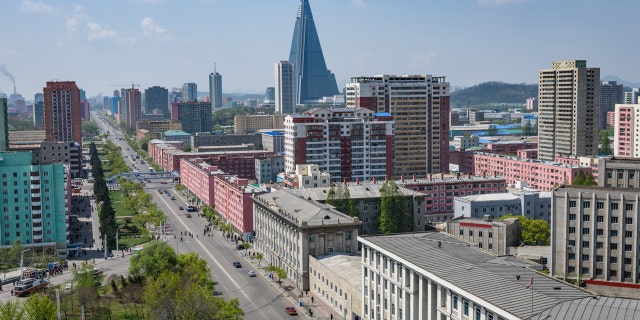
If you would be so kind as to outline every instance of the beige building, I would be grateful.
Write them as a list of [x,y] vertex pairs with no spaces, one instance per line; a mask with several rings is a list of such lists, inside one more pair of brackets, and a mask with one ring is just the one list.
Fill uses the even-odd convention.
[[236,115],[234,118],[234,134],[245,134],[252,133],[259,130],[264,129],[284,129],[284,119],[285,115],[281,114],[277,115]]
[[354,255],[335,254],[331,255],[309,258],[310,292],[322,300],[333,309],[334,319],[347,319],[354,320],[362,317],[361,305],[362,301],[362,291],[361,282],[362,274],[361,255]]
[[310,290],[309,281],[309,257],[326,255],[332,253],[356,253],[358,249],[357,239],[360,222],[357,218],[353,218],[343,214],[328,206],[290,193],[286,190],[280,190],[275,192],[253,196],[254,249],[264,254],[264,259],[270,264],[283,269],[287,272],[287,277],[301,290]]
[[520,230],[519,219],[515,218],[509,218],[502,221],[493,221],[489,219],[481,219],[467,218],[465,219],[459,219],[448,221],[446,227],[446,232],[455,237],[467,241],[482,250],[498,255],[506,255],[511,254],[509,248],[520,246]]
[[640,158],[630,159],[614,159],[616,158],[609,159],[603,158],[598,161],[598,185],[603,187],[624,188],[640,188]]
[[182,124],[179,120],[166,119],[164,120],[141,120],[136,123],[136,132],[146,129],[155,139],[160,139],[163,132],[171,130],[182,130]]
[[539,139],[538,150],[538,159],[553,162],[556,156],[580,156],[597,155],[598,151],[599,98],[600,92],[600,68],[586,68],[586,60],[554,61],[551,69],[539,71],[539,106],[538,135]]

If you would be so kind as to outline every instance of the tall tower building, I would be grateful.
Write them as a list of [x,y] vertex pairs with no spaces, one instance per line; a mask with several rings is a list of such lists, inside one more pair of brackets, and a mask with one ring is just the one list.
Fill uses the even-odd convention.
[[209,87],[210,99],[212,107],[212,110],[216,110],[223,107],[222,98],[222,78],[220,74],[216,71],[214,66],[214,72],[209,75]]
[[182,130],[193,135],[200,132],[213,132],[213,123],[211,105],[209,102],[189,101],[191,102],[172,103],[172,119],[179,120],[182,124]]
[[42,93],[36,93],[34,96],[33,114],[33,118],[34,124],[37,129],[42,129],[43,127],[43,123],[44,101],[44,97]]
[[66,141],[73,141],[82,144],[82,134],[80,104],[80,92],[74,80],[64,82],[47,82],[47,86],[43,88],[44,98],[44,103],[43,124],[45,131],[47,141],[51,142]]
[[624,104],[637,104],[639,101],[640,92],[640,88],[633,88],[632,91],[625,92],[624,95]]
[[196,83],[184,83],[182,89],[182,101],[184,102],[193,101],[197,101],[197,87]]
[[9,149],[8,123],[8,106],[6,98],[0,98],[0,152],[8,151]]
[[619,84],[615,81],[605,81],[607,82],[602,82],[600,90],[599,113],[599,129],[605,129],[607,122],[607,112],[615,112],[615,104],[622,104],[624,96],[624,92],[623,85]]
[[346,103],[349,108],[366,108],[378,113],[386,112],[391,114],[395,122],[393,173],[395,177],[410,177],[414,175],[418,177],[426,177],[428,173],[442,173],[449,172],[449,139],[450,85],[445,81],[445,77],[434,77],[430,75],[381,75],[369,77],[354,77],[346,88]]
[[296,104],[302,104],[315,101],[324,97],[328,97],[339,94],[339,92],[335,78],[332,72],[327,68],[308,0],[300,0],[290,52],[289,60],[295,68]]
[[538,156],[539,160],[553,161],[557,155],[572,156],[584,156],[597,155],[598,151],[600,68],[587,68],[585,60],[554,61],[551,69],[539,71],[539,95],[538,99],[539,123],[538,135],[539,139]]
[[145,89],[145,113],[153,113],[153,110],[158,110],[163,113],[165,119],[170,119],[169,102],[168,89],[163,87],[157,86],[153,86]]
[[122,111],[126,118],[127,119],[120,119],[125,121],[128,128],[135,130],[136,123],[142,119],[142,104],[141,93],[138,89],[134,88],[129,88],[127,89],[122,89],[122,95],[121,99]]
[[294,64],[288,61],[280,61],[275,64],[275,80],[276,84],[275,91],[275,112],[281,114],[293,114],[296,110],[296,96],[294,74]]

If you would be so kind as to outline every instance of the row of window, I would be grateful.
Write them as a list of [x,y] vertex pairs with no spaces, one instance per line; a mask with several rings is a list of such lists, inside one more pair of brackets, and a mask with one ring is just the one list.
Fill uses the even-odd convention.
[[[620,231],[616,230],[610,230],[609,232],[609,236],[612,237],[618,237]],[[633,236],[633,231],[624,231],[625,238],[632,238]],[[597,230],[596,228],[596,235],[599,236],[604,236],[604,229],[602,229],[598,228]],[[591,229],[589,228],[582,228],[582,234],[585,235],[589,235]],[[574,227],[569,227],[568,233],[571,234],[575,234],[576,232],[576,228]]]
[[[611,216],[610,219],[610,223],[615,224],[619,223],[619,218],[615,216]],[[633,218],[631,217],[625,217],[624,222],[626,224],[633,224]],[[596,222],[600,222],[598,223],[604,222],[604,216],[602,215],[597,215],[596,218]],[[574,214],[569,214],[569,221],[575,221],[578,215]],[[586,222],[590,221],[590,215],[583,215],[581,220]]]
[[[619,203],[615,202],[611,202],[609,208],[610,206],[610,210],[618,210],[619,208]],[[574,209],[577,205],[577,201],[573,200],[569,200],[569,207]],[[591,206],[591,202],[589,201],[583,201],[582,203],[582,207],[585,208],[590,208]],[[634,207],[632,203],[626,203],[625,206],[625,210],[628,211],[633,210],[633,206]],[[604,209],[604,202],[597,202],[596,204],[596,208],[599,209]]]

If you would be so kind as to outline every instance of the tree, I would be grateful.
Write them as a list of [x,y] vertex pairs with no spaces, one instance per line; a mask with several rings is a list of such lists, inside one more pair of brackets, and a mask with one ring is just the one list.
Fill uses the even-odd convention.
[[10,320],[23,319],[24,315],[24,311],[21,307],[19,301],[12,301],[10,300],[5,303],[0,302],[0,320]]
[[166,242],[155,242],[146,246],[137,254],[131,257],[129,271],[131,275],[142,275],[148,278],[154,278],[158,276],[163,272],[173,269],[178,263],[178,259],[173,249]]
[[98,135],[100,130],[99,127],[95,121],[83,121],[82,124],[82,130],[84,135],[94,136]]
[[613,127],[609,126],[608,126],[606,130],[600,130],[599,133],[599,143],[600,147],[599,149],[600,153],[605,154],[612,154],[611,145],[611,141],[610,136],[614,136],[614,131]]
[[550,227],[545,220],[533,219],[529,219],[528,217],[510,214],[505,215],[500,217],[501,221],[508,218],[515,218],[519,219],[520,228],[521,232],[520,240],[525,244],[530,245],[550,245]]
[[57,315],[57,309],[55,304],[47,296],[39,294],[35,294],[30,296],[24,303],[22,308],[24,312],[24,319],[29,320],[52,320],[56,319]]
[[379,231],[382,233],[392,233],[405,232],[413,230],[413,219],[407,203],[393,180],[383,184],[380,190],[381,198],[381,207],[379,221]]
[[487,136],[494,136],[498,134],[498,130],[495,124],[490,124],[486,132]]
[[184,152],[191,152],[192,149],[190,145],[185,145],[183,149]]
[[264,257],[263,253],[258,253],[250,258],[255,259],[259,260],[258,261],[258,268],[260,265],[261,261]]
[[596,183],[595,178],[592,173],[593,172],[589,172],[586,176],[582,170],[579,170],[576,175],[576,176],[572,181],[571,185],[580,186],[593,186],[597,185],[597,181]]
[[359,211],[355,201],[351,198],[349,189],[347,184],[339,184],[336,189],[336,186],[331,186],[326,199],[326,203],[334,207],[338,211],[345,214],[350,216],[355,217],[359,216]]

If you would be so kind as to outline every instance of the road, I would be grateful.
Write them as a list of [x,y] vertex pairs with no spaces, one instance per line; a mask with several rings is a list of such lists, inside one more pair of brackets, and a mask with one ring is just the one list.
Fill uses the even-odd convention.
[[[202,258],[206,260],[211,270],[212,277],[216,283],[216,291],[220,292],[225,299],[238,298],[246,319],[278,319],[307,318],[303,315],[290,316],[285,313],[285,307],[294,305],[296,301],[284,295],[265,275],[263,271],[256,270],[257,277],[248,277],[248,270],[255,268],[245,257],[241,256],[241,251],[236,251],[234,243],[230,243],[223,238],[220,231],[214,231],[212,236],[203,236],[203,230],[206,223],[205,219],[193,214],[191,218],[187,218],[184,211],[177,208],[186,205],[183,198],[175,190],[171,184],[162,184],[158,182],[145,183],[145,190],[152,195],[153,200],[165,213],[170,232],[166,236],[166,241],[180,253],[195,252]],[[111,127],[93,112],[93,117],[103,132],[110,131],[110,140],[121,147],[123,156],[129,166],[136,166],[130,156],[136,153],[126,143],[121,132]],[[170,196],[157,192],[160,188],[169,190],[176,200],[171,200]],[[243,268],[234,268],[232,264],[235,260],[242,263]],[[184,234],[192,233],[193,237],[183,235],[181,240],[180,231]],[[149,165],[140,167],[143,172]]]

